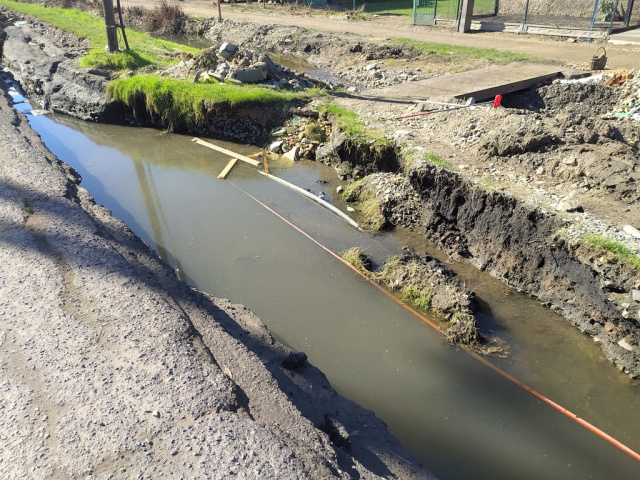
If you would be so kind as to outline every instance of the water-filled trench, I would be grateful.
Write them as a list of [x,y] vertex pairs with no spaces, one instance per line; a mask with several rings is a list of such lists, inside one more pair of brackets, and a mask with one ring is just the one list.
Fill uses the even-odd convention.
[[[201,290],[245,305],[259,315],[277,339],[306,354],[341,394],[372,410],[424,465],[442,479],[603,479],[637,479],[640,475],[639,462],[461,350],[444,344],[441,335],[241,191],[245,190],[336,253],[360,245],[379,262],[410,244],[418,251],[428,249],[418,235],[405,231],[373,236],[360,232],[317,204],[260,175],[254,167],[238,163],[226,181],[215,178],[230,159],[191,142],[190,138],[149,129],[90,124],[59,115],[32,116],[30,106],[14,91],[16,106],[25,113],[50,150],[80,173],[83,186],[171,264],[185,281]],[[607,363],[598,347],[563,320],[528,297],[511,291],[492,278],[465,265],[451,265],[474,290],[483,304],[482,329],[509,344],[509,357],[491,362],[636,451],[640,451],[640,386]],[[344,208],[333,193],[338,182],[332,169],[313,162],[289,163],[284,160],[269,163],[270,172],[313,192],[324,191],[328,200]],[[246,154],[257,152],[255,147],[227,144],[227,148]]]

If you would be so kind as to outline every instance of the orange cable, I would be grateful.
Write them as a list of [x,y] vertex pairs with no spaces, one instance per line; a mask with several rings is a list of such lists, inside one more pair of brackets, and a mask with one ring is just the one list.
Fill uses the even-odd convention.
[[[506,379],[517,385],[579,424],[629,455],[636,460],[640,462],[640,454],[625,445],[600,429],[525,384],[490,362],[475,352],[465,349],[464,351]],[[386,289],[370,279],[351,264],[307,233],[262,202],[231,181],[229,181],[232,185],[307,238],[351,269],[397,303],[422,320],[437,331],[442,334],[443,330],[437,325],[425,316],[397,298]]]

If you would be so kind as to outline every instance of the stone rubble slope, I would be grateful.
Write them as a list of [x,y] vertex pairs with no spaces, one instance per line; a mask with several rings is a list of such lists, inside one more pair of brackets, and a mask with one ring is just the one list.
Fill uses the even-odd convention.
[[[351,419],[367,436],[352,438],[352,456],[331,444],[328,436],[313,424],[279,386],[287,377],[275,363],[287,352],[264,332],[252,342],[244,341],[245,329],[231,319],[244,309],[211,300],[178,281],[173,271],[106,209],[98,205],[78,183],[77,175],[47,151],[24,117],[14,111],[4,95],[0,99],[0,329],[0,441],[0,478],[129,477],[248,478],[378,478],[389,475],[401,478],[430,478],[425,472],[393,457],[411,458],[371,412],[367,412],[333,393],[318,397],[327,404],[303,405],[308,411],[351,411]],[[270,368],[247,345],[259,344],[271,354]],[[322,376],[306,365],[310,374],[307,384]]]

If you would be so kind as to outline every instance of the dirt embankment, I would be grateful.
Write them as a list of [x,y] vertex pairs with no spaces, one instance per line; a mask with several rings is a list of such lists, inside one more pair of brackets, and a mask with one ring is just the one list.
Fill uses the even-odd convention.
[[[413,461],[376,416],[339,396],[319,371],[273,339],[257,317],[241,306],[207,296],[186,286],[147,246],[80,187],[77,175],[48,152],[23,115],[15,112],[6,93],[10,80],[4,72],[0,100],[0,237],[0,392],[0,436],[3,440],[0,465],[1,478],[120,477],[222,478],[231,475],[241,478],[432,478]],[[26,43],[38,50],[51,50],[32,36]],[[94,103],[76,105],[89,111]],[[4,42],[5,55],[11,43]],[[61,81],[61,90],[71,86]]]

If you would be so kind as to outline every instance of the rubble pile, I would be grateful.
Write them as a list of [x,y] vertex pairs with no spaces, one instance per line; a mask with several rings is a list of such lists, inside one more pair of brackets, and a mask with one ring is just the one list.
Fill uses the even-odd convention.
[[614,74],[607,82],[608,85],[620,88],[619,100],[610,112],[605,116],[617,118],[628,118],[636,121],[640,121],[640,70],[632,70]]
[[331,136],[331,124],[327,119],[308,117],[302,117],[296,115],[289,120],[283,127],[272,132],[272,142],[269,147],[270,152],[276,154],[281,154],[293,160],[306,159],[315,160],[316,151],[318,147],[324,145],[324,142]]
[[253,50],[244,50],[231,43],[222,43],[200,51],[197,55],[190,59],[164,70],[156,72],[157,75],[168,76],[179,79],[183,79],[194,76],[194,82],[205,82],[214,81],[237,84],[250,83],[256,83],[268,88],[284,88],[298,91],[316,86],[327,87],[324,83],[305,74],[299,74],[270,60],[268,55],[259,53]]
[[335,73],[347,84],[356,85],[366,89],[371,88],[378,88],[390,86],[421,80],[427,77],[420,68],[395,70],[386,68],[382,65],[378,63],[371,63],[361,66],[350,66]]

